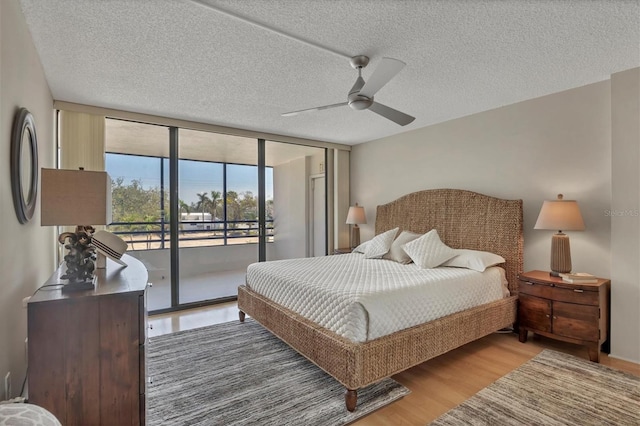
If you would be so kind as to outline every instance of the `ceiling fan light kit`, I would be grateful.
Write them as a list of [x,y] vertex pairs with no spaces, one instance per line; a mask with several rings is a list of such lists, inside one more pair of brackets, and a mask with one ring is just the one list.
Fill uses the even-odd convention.
[[350,62],[351,66],[358,71],[358,77],[349,92],[347,98],[347,102],[345,102],[284,113],[281,116],[291,116],[306,112],[310,112],[339,107],[347,105],[355,110],[363,110],[368,109],[377,114],[402,126],[409,124],[416,118],[374,101],[374,95],[404,68],[405,63],[396,59],[384,57],[367,82],[362,77],[362,69],[366,67],[369,62],[369,57],[362,55],[351,57]]

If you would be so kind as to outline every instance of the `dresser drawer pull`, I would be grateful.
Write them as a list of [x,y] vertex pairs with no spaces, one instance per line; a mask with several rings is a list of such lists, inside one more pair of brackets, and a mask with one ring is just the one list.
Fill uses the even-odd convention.
[[551,316],[548,314],[544,315],[548,318]]
[[153,330],[153,324],[149,324],[148,327],[149,329]]
[[153,283],[152,282],[148,282],[147,285],[149,287],[153,287]]
[[534,283],[528,282],[525,281],[524,284],[530,285],[534,285]]
[[577,293],[582,293],[585,291],[581,289],[574,289],[573,291]]
[[148,377],[147,379],[147,383],[149,384],[153,384],[153,380],[152,377]]

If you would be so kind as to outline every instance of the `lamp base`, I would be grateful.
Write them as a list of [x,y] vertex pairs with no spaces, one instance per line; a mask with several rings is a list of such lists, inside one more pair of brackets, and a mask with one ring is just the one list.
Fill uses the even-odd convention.
[[569,237],[561,231],[553,235],[551,249],[551,271],[550,275],[558,277],[560,273],[567,273],[571,272],[572,268],[570,249]]
[[351,234],[351,249],[355,248],[360,245],[360,230],[357,224],[356,224],[352,227]]

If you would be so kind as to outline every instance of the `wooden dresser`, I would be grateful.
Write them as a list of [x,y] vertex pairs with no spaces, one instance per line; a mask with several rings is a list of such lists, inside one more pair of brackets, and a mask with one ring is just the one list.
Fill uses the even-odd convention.
[[64,266],[60,267],[44,285],[28,302],[28,400],[50,411],[65,425],[144,425],[146,408],[145,400],[146,378],[145,351],[147,314],[145,296],[148,275],[143,263],[126,254],[122,259],[129,266],[125,267],[108,260],[106,269],[98,270],[96,289],[64,294],[53,285],[61,282]]
[[518,310],[519,338],[520,342],[526,342],[528,330],[543,336],[587,346],[590,360],[599,363],[600,346],[607,340],[609,323],[610,280],[598,278],[597,283],[586,283],[574,284],[565,282],[560,278],[550,276],[547,271],[530,271],[519,275],[519,303]]

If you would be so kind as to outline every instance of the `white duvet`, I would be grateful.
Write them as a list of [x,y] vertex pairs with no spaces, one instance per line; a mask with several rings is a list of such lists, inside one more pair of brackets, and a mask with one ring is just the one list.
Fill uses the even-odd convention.
[[361,342],[378,338],[400,330],[506,297],[508,293],[504,269],[496,267],[490,268],[482,273],[467,269],[444,267],[432,269],[421,269],[414,264],[404,265],[390,260],[376,259],[366,259],[359,253],[352,254],[274,261],[250,264],[247,270],[246,284],[252,290],[328,329],[352,341]]

